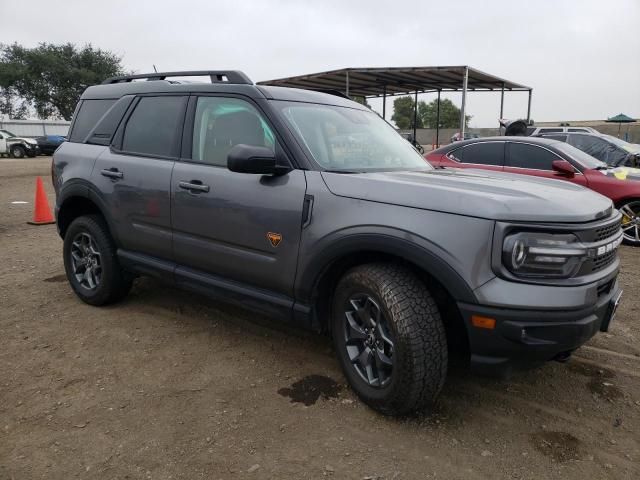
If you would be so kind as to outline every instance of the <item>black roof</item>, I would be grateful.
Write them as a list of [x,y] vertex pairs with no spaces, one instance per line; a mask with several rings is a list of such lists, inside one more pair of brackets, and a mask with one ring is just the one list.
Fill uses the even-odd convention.
[[322,91],[333,90],[345,92],[348,78],[348,92],[350,96],[375,97],[385,95],[396,95],[412,93],[416,91],[422,92],[433,91],[462,91],[465,71],[468,71],[468,91],[489,91],[505,89],[507,91],[528,91],[532,88],[481,71],[467,66],[432,66],[428,67],[355,68],[347,68],[258,82],[259,85],[273,85]]

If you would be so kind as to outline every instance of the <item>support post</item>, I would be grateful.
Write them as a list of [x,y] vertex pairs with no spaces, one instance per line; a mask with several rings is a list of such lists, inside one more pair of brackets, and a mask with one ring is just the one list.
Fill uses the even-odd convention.
[[384,85],[383,88],[383,115],[382,113],[383,119],[387,120],[386,119],[386,85]]
[[531,116],[531,108],[532,94],[532,90],[531,88],[528,92],[528,98],[527,117],[527,124],[530,120]]
[[465,67],[463,82],[462,100],[461,109],[460,128],[461,136],[461,140],[464,140],[465,128],[465,121],[466,111],[465,113],[466,105],[466,100],[468,84],[468,67]]
[[414,110],[413,133],[413,139],[414,145],[417,141],[417,119],[418,99],[418,90],[415,91]]
[[501,120],[503,119],[504,105],[504,84],[503,82],[501,90],[501,94],[500,111],[499,120]]
[[440,104],[441,92],[442,91],[438,90],[437,101],[437,105],[436,126],[436,148],[440,147],[439,146],[439,139],[440,119]]
[[346,96],[349,97],[349,70],[347,70],[346,73]]

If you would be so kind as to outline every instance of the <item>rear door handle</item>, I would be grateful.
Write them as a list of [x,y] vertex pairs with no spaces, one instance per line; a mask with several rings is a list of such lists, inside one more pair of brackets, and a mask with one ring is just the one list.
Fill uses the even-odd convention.
[[188,182],[184,181],[180,181],[178,185],[181,189],[188,190],[192,192],[201,192],[208,193],[210,190],[210,186],[202,184],[202,182],[198,180],[192,180]]
[[113,167],[113,168],[101,170],[101,175],[114,179],[122,179],[124,175],[123,176],[123,172],[119,171],[117,168]]

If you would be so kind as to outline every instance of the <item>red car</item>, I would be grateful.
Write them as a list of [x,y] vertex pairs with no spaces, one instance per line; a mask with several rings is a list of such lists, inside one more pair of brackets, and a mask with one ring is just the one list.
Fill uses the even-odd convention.
[[625,243],[640,247],[640,180],[640,170],[623,167],[613,168],[570,145],[560,141],[543,138],[523,137],[490,137],[462,141],[439,148],[426,155],[426,159],[436,167],[473,168],[530,175],[568,181],[587,187],[611,199],[623,214],[622,225]]

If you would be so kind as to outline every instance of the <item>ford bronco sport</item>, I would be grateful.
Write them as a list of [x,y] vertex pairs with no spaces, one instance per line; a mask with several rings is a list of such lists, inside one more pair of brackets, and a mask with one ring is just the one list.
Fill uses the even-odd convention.
[[[136,275],[150,275],[179,286],[242,305],[331,335],[347,381],[364,402],[386,414],[400,414],[426,406],[438,396],[446,377],[450,352],[467,351],[473,368],[490,371],[566,358],[599,330],[606,332],[621,294],[617,281],[621,216],[609,199],[571,183],[491,172],[433,169],[391,126],[364,106],[338,96],[311,91],[255,85],[240,71],[157,73],[114,78],[87,89],[80,99],[67,141],[55,153],[52,167],[58,231],[64,240],[64,263],[69,283],[80,299],[94,306],[114,302],[126,296]],[[186,83],[175,78],[206,74],[211,83]]]

